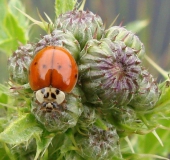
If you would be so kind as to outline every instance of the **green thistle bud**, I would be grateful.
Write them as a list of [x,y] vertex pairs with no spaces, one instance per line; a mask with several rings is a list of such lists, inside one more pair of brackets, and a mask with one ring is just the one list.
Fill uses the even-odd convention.
[[46,35],[38,42],[36,46],[35,53],[36,53],[47,46],[60,46],[66,48],[72,55],[75,59],[76,61],[79,58],[80,48],[79,42],[75,39],[72,33],[68,31],[54,30],[51,34],[47,35]]
[[89,127],[95,123],[97,117],[95,111],[95,109],[90,106],[88,105],[90,104],[85,104],[87,105],[83,105],[84,110],[83,111],[83,112],[80,117],[78,121],[77,126],[79,126],[80,129],[85,130],[89,128]]
[[138,130],[138,131],[142,129],[143,124],[142,122],[137,116],[136,111],[131,108],[127,106],[123,106],[115,108],[111,111],[113,112],[108,112],[106,119],[107,117],[109,121],[110,122],[116,126],[118,134],[120,135],[118,136],[124,137],[128,135],[132,134]]
[[118,26],[114,26],[105,31],[105,36],[106,38],[110,38],[113,42],[116,41],[122,41],[126,44],[125,45],[135,50],[135,52],[138,56],[139,58],[143,58],[143,57],[145,53],[145,48],[143,44],[135,34],[130,31],[129,31],[123,27]]
[[34,48],[33,45],[29,44],[25,44],[27,45],[20,46],[13,54],[9,59],[8,62],[9,75],[11,80],[19,84],[24,84],[28,83],[28,69],[31,62],[33,58],[33,52]]
[[133,94],[137,91],[138,87],[138,79],[140,75],[141,71],[141,62],[138,57],[134,54],[134,50],[124,45],[123,42],[112,42],[108,39],[104,39],[100,41],[94,40],[90,40],[85,47],[81,54],[82,56],[80,60],[79,71],[82,88],[85,93],[87,100],[88,101],[94,104],[104,104],[104,107],[111,107],[123,105],[128,104],[133,97]]
[[114,158],[119,158],[121,157],[119,145],[119,137],[117,134],[116,130],[111,124],[107,124],[107,130],[104,130],[97,127],[96,126],[92,126],[89,130],[87,134],[87,136],[77,135],[75,138],[77,145],[80,149],[79,155],[80,154],[83,158],[87,159],[100,160],[111,160]]
[[55,24],[57,29],[61,29],[68,30],[73,33],[73,34],[75,37],[79,42],[82,49],[88,40],[95,38],[96,39],[101,39],[102,36],[104,32],[104,28],[102,20],[98,15],[96,15],[89,11],[82,11],[74,10],[63,14],[58,17]]
[[54,132],[52,131],[59,132],[64,132],[69,128],[70,128],[74,127],[77,123],[78,119],[80,116],[83,110],[81,100],[78,96],[76,97],[75,95],[80,95],[79,90],[79,88],[75,87],[72,92],[73,93],[67,94],[66,93],[66,98],[65,102],[60,105],[58,105],[56,109],[51,112],[47,112],[44,110],[43,110],[41,105],[39,104],[34,96],[32,101],[31,103],[32,107],[31,110],[32,112],[40,123],[42,123],[49,132]]
[[134,97],[130,103],[129,104],[130,106],[136,110],[143,111],[150,109],[152,109],[158,100],[160,96],[160,92],[158,88],[158,86],[156,82],[153,77],[147,70],[143,69],[142,72],[139,82],[140,86],[136,93],[135,93]]

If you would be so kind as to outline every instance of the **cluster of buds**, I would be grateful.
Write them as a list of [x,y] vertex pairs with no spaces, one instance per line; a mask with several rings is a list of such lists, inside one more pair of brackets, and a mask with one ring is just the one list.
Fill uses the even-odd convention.
[[[119,26],[114,26],[106,30],[105,29],[101,18],[89,11],[72,10],[59,16],[55,22],[55,28],[52,33],[44,36],[34,45],[28,44],[19,48],[9,59],[9,71],[11,80],[22,85],[28,83],[29,66],[35,55],[44,48],[49,46],[62,47],[67,50],[74,58],[77,63],[79,74],[77,83],[71,94],[66,92],[64,102],[56,106],[55,110],[48,112],[44,110],[37,100],[34,93],[31,102],[31,111],[39,122],[43,125],[48,132],[66,133],[69,128],[73,129],[74,133],[75,142],[79,149],[74,151],[68,150],[64,156],[66,158],[75,157],[75,152],[79,158],[102,160],[106,159],[121,158],[119,142],[119,131],[123,130],[126,137],[126,127],[140,128],[139,122],[139,118],[136,113],[143,112],[153,109],[159,98],[160,94],[157,83],[151,74],[143,67],[142,60],[145,53],[145,49],[143,44],[135,34],[123,27]],[[97,122],[99,119],[104,122],[105,129],[98,127]]]

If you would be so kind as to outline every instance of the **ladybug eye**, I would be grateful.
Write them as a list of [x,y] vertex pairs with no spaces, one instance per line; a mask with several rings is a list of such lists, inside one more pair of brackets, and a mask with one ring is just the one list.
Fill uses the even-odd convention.
[[60,92],[60,90],[56,89],[56,94],[58,95]]
[[44,94],[44,98],[48,98],[49,96],[49,92],[48,92]]
[[51,93],[51,97],[54,99],[56,99],[56,95],[53,93]]

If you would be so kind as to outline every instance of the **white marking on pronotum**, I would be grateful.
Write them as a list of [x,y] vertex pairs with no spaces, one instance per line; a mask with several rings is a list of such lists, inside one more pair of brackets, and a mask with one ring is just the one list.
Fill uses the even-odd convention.
[[48,87],[44,87],[46,88],[41,89],[37,91],[36,91],[35,95],[37,100],[39,103],[48,102],[48,103],[52,102],[56,102],[58,105],[62,103],[65,99],[65,93],[63,91],[59,90],[56,88]]

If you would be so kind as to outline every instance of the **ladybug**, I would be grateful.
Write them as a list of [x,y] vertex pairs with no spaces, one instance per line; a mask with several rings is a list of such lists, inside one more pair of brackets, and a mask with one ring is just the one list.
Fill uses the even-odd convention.
[[43,108],[50,112],[54,109],[59,105],[64,102],[65,98],[65,93],[67,93],[71,92],[75,85],[77,81],[78,77],[78,68],[76,63],[70,52],[62,47],[54,46],[48,46],[38,52],[31,63],[29,69],[29,83],[32,90],[35,91],[35,96],[37,101],[41,104]]

